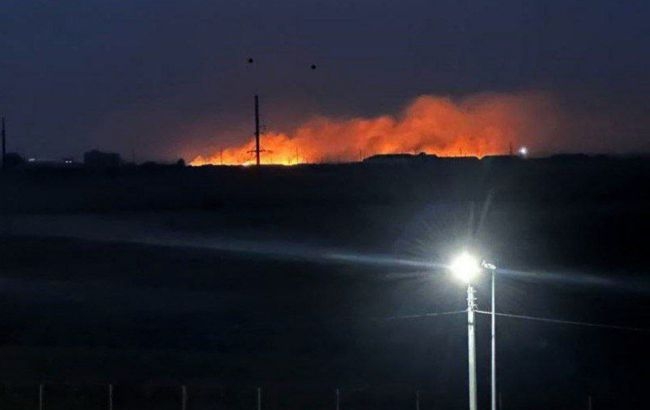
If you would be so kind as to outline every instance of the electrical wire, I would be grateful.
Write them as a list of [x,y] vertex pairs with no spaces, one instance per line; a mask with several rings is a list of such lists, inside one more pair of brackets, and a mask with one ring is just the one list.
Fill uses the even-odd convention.
[[[457,314],[466,313],[468,310],[462,310],[458,311],[436,312],[429,313],[406,315],[401,315],[382,317],[359,318],[351,317],[334,318],[329,320],[330,323],[347,323],[372,321],[376,322],[400,320],[404,320],[447,316]],[[312,324],[316,322],[323,323],[322,321],[308,320],[305,318],[301,318],[302,320],[295,320],[287,322],[268,321],[266,322],[258,322],[240,325],[236,325],[231,328],[232,331],[252,331],[270,329],[274,329],[298,327],[302,324]]]
[[[621,330],[630,331],[650,333],[650,328],[630,327],[626,326],[614,325],[599,323],[566,320],[540,317],[496,312],[496,316],[543,322],[591,327],[600,328]],[[490,315],[493,313],[489,311],[474,310],[477,314]]]
[[467,312],[467,310],[463,310],[459,311],[437,312],[421,314],[405,315],[384,317],[378,318],[374,318],[374,320],[381,321],[386,321],[406,319],[414,319],[443,316],[458,314]]

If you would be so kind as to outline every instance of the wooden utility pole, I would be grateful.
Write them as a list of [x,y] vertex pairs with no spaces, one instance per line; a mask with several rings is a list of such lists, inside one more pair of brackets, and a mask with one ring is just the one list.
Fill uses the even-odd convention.
[[254,100],[255,126],[255,137],[256,145],[255,149],[256,159],[256,165],[260,167],[260,129],[259,106],[259,96],[255,93]]

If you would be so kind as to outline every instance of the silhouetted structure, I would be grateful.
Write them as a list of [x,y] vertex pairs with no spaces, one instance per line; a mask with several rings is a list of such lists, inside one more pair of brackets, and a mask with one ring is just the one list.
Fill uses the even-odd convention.
[[[73,158],[67,157],[62,159],[48,159],[29,158],[24,164],[24,168],[29,169],[67,169],[80,168],[82,164],[75,162]],[[12,167],[15,167],[22,164],[20,163]]]
[[371,156],[364,159],[363,160],[364,163],[397,165],[398,164],[406,164],[424,161],[436,160],[439,158],[435,155],[430,155],[423,152],[415,155],[402,153],[400,154],[380,154]]
[[26,162],[24,158],[20,154],[16,153],[5,153],[4,156],[3,165],[3,169],[7,170],[16,168],[25,164]]
[[259,98],[257,94],[254,97],[254,101],[255,123],[255,134],[256,146],[255,150],[256,156],[256,165],[259,166],[260,164],[260,134],[259,111]]
[[95,150],[84,153],[84,165],[89,168],[115,168],[119,167],[122,163],[122,159],[118,153],[108,153]]
[[2,137],[2,170],[6,169],[6,136],[5,121],[5,117],[2,117],[2,131],[1,129]]

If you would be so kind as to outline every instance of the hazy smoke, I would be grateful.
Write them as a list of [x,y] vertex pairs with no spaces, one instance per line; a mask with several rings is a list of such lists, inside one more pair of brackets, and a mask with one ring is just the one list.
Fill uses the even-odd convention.
[[[458,99],[426,95],[415,98],[399,115],[385,115],[369,118],[331,118],[320,116],[308,120],[288,132],[267,132],[262,137],[262,163],[288,164],[321,162],[352,161],[375,154],[424,152],[441,156],[479,156],[507,153],[511,144],[515,149],[520,145],[527,145],[534,150],[536,146],[545,146],[544,141],[556,134],[560,118],[552,97],[544,93],[528,92],[512,94],[480,94]],[[200,156],[191,161],[193,165],[214,164],[247,164],[254,160],[252,139],[245,144]]]

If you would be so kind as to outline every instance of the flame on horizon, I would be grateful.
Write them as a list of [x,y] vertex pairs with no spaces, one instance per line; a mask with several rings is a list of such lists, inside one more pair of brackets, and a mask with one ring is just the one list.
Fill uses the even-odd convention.
[[[550,97],[543,93],[519,93],[515,94],[479,94],[457,101],[450,98],[426,95],[416,98],[398,115],[385,115],[369,118],[358,117],[343,119],[320,116],[311,118],[288,132],[266,132],[261,137],[261,163],[267,164],[293,165],[302,163],[343,162],[357,161],[372,155],[399,153],[418,153],[423,152],[440,156],[482,156],[507,153],[512,145],[526,144],[531,145],[553,133],[557,123],[557,115]],[[249,165],[255,163],[254,138],[247,143],[198,157],[191,161],[191,165]]]

